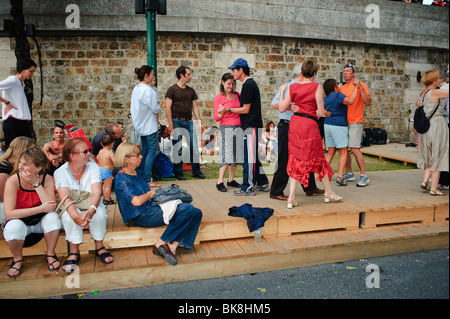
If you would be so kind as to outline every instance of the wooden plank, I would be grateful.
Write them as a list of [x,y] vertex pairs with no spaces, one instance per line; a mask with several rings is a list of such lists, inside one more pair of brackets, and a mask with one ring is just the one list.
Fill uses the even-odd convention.
[[131,264],[132,268],[141,268],[148,265],[147,261],[147,257],[146,248],[144,247],[140,247],[136,248],[131,248],[130,250],[131,260]]
[[[258,243],[254,243],[254,240],[252,239],[239,239],[235,241],[239,244],[239,245],[245,252],[248,256],[256,256],[264,254],[262,252],[257,246]],[[272,239],[273,238],[269,238],[267,239],[266,239],[269,244]]]
[[147,262],[149,266],[154,267],[158,267],[163,266],[165,265],[165,261],[163,257],[156,255],[153,252],[153,246],[149,246],[147,247],[146,248]]
[[238,243],[234,240],[225,240],[221,242],[223,243],[223,244],[227,250],[233,258],[238,258],[243,257],[248,255],[245,252]]
[[215,241],[213,242],[209,242],[208,245],[216,259],[223,259],[228,258],[231,256],[230,254],[224,246],[222,242],[223,241]]
[[180,256],[183,263],[195,263],[199,261],[198,257],[195,251],[196,250],[190,249],[192,250],[182,249],[178,249],[178,252]]
[[199,259],[199,261],[209,261],[214,260],[214,255],[207,244],[206,243],[204,244],[194,245],[194,249]]
[[130,248],[124,248],[120,249],[114,249],[114,253],[115,259],[113,264],[114,270],[117,270],[130,269],[132,265],[131,262],[131,258]]

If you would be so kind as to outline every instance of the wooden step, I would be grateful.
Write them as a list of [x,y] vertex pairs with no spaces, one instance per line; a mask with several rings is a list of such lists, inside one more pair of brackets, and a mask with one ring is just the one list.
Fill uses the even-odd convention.
[[[219,193],[215,188],[215,180],[191,180],[177,183],[195,197],[193,204],[202,210],[203,217],[197,237],[197,243],[254,236],[249,232],[245,219],[227,216],[229,208],[249,203],[256,207],[269,207],[274,209],[274,213],[265,224],[262,233],[266,238],[288,235],[305,232],[335,230],[355,230],[361,228],[371,228],[386,225],[416,222],[425,223],[449,220],[449,203],[448,196],[436,197],[431,196],[419,187],[423,174],[423,170],[401,170],[384,172],[370,172],[371,183],[363,188],[356,188],[354,182],[345,187],[337,187],[335,191],[344,196],[344,201],[340,203],[324,203],[322,196],[306,197],[300,187],[297,192],[298,208],[286,209],[286,202],[270,199],[268,193],[259,193],[255,196],[242,198],[234,196],[230,190],[226,193]],[[104,242],[106,248],[110,249],[138,247],[145,247],[158,241],[166,227],[147,229],[128,226],[124,224],[117,205],[110,205],[108,209],[107,231]],[[46,250],[45,241],[32,247],[24,249],[24,256],[44,255]],[[96,249],[89,233],[85,230],[81,247],[82,254]],[[0,234],[0,258],[11,257],[11,252]],[[56,251],[58,255],[65,254],[67,250],[63,232],[61,233]]]
[[[194,250],[179,250],[178,255],[179,264],[174,267],[169,265],[160,257],[153,255],[151,246],[115,249],[111,250],[115,258],[114,264],[105,265],[92,253],[82,255],[77,274],[66,274],[62,271],[52,272],[47,271],[47,264],[44,256],[25,257],[23,273],[17,280],[6,276],[12,258],[0,259],[0,298],[32,298],[134,287],[253,273],[380,256],[436,249],[449,248],[449,222],[418,223],[384,226],[366,229],[327,231],[303,233],[286,236],[264,238],[258,243],[249,238],[243,238],[212,241],[194,245]],[[60,256],[62,263],[65,256]]]

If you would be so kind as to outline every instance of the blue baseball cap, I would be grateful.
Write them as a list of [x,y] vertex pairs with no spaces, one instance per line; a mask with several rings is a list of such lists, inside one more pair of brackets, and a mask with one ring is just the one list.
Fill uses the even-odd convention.
[[241,58],[237,58],[239,59],[235,60],[232,66],[228,67],[228,69],[233,69],[237,67],[249,67],[248,63],[245,59]]

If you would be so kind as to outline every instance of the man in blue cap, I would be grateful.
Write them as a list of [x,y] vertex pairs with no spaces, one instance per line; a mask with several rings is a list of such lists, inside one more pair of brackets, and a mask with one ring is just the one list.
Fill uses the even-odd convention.
[[247,61],[242,58],[238,58],[229,68],[235,80],[239,80],[243,83],[240,98],[240,108],[222,108],[218,111],[223,113],[227,112],[240,114],[241,126],[244,132],[243,175],[243,182],[240,190],[233,193],[237,196],[255,196],[256,190],[266,192],[270,190],[268,181],[258,156],[258,142],[262,131],[263,125],[261,113],[261,108],[260,91],[254,79],[250,77],[250,69]]

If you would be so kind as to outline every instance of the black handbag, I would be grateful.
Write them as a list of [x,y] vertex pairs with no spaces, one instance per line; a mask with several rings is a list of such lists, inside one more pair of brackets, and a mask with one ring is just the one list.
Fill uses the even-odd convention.
[[[419,134],[423,134],[427,132],[429,130],[430,124],[430,120],[432,117],[436,112],[440,105],[440,100],[439,102],[432,114],[431,114],[429,118],[428,119],[424,110],[424,106],[421,106],[416,109],[414,116],[414,123],[413,125],[415,129]],[[422,102],[424,101],[425,96],[430,90],[423,95]]]

